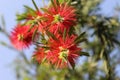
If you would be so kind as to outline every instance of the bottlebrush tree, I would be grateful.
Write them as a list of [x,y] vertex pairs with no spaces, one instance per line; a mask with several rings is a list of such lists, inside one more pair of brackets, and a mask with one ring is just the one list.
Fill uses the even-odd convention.
[[[7,35],[11,42],[12,46],[6,44],[2,42],[1,43],[14,50],[16,50],[22,55],[22,59],[16,59],[14,63],[17,65],[15,65],[16,75],[18,80],[119,80],[119,77],[117,76],[115,71],[116,67],[119,63],[119,57],[116,56],[120,54],[119,53],[115,53],[112,57],[110,56],[115,49],[119,49],[120,44],[119,40],[117,36],[120,28],[119,27],[119,19],[113,16],[114,17],[107,17],[97,13],[99,9],[99,4],[102,2],[99,0],[50,0],[48,5],[41,8],[37,6],[34,0],[32,0],[33,4],[35,7],[35,9],[30,8],[29,6],[25,6],[26,11],[25,12],[21,14],[17,14],[17,19],[18,23],[11,32],[10,36],[3,28],[1,28],[1,32],[5,33]],[[35,46],[34,52],[30,52],[33,53],[31,60],[28,60],[25,55],[24,50],[29,48],[29,47],[33,45]],[[84,60],[81,65],[77,64],[80,62],[82,56],[85,56]]]

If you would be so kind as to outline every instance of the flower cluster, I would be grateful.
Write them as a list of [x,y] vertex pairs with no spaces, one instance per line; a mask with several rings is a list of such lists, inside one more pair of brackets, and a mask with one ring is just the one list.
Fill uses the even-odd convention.
[[10,38],[11,41],[14,47],[20,50],[25,49],[23,48],[28,48],[31,44],[35,44],[37,48],[36,49],[34,52],[33,56],[36,61],[40,63],[42,63],[44,60],[51,64],[55,65],[56,67],[61,68],[69,66],[72,66],[72,68],[75,64],[75,60],[79,57],[81,49],[81,48],[78,47],[78,43],[75,42],[78,37],[75,33],[71,32],[71,28],[72,30],[76,24],[76,15],[75,13],[76,9],[72,6],[68,4],[65,2],[60,3],[58,0],[52,0],[51,5],[45,8],[41,8],[42,11],[38,10],[40,9],[35,10],[31,10],[33,9],[27,7],[28,11],[20,16],[19,14],[18,20],[24,20],[24,23],[22,24],[19,23],[13,30],[11,33]]

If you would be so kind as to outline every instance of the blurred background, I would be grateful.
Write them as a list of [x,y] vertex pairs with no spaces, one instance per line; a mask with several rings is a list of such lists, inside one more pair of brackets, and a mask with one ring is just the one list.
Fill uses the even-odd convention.
[[[31,0],[0,0],[0,19],[1,17],[0,25],[1,27],[4,26],[2,20],[4,17],[6,29],[9,34],[10,32],[14,26],[15,26],[17,22],[16,21],[16,13],[20,13],[24,12],[24,5],[27,5],[34,8]],[[19,56],[16,51],[10,50],[10,49],[5,47],[2,45],[0,45],[0,80],[16,80],[16,76],[14,71],[13,68],[13,62],[15,59],[16,58]],[[114,16],[120,14],[120,13],[117,13],[115,9],[119,6],[120,6],[120,0],[102,0],[102,3],[100,5],[101,11],[100,9],[99,13],[104,15],[105,16]],[[0,33],[0,40],[1,42],[4,41],[9,44],[10,44],[9,39],[7,37],[6,38],[4,34]],[[31,58],[33,50],[33,47],[31,47],[30,50],[27,50],[24,52],[28,53],[26,55],[28,59]],[[37,4],[41,7],[43,6],[43,4],[42,0],[35,0]],[[117,71],[120,70],[120,68],[117,68]],[[120,73],[117,74],[120,76]],[[46,2],[47,4],[47,1]]]

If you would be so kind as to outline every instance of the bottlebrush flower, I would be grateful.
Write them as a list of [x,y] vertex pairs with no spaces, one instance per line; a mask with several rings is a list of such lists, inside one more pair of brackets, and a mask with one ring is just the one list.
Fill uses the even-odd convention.
[[54,2],[55,6],[51,6],[49,7],[47,13],[46,11],[44,15],[47,19],[48,17],[48,23],[49,21],[48,25],[51,21],[51,26],[47,26],[50,32],[55,33],[56,33],[59,29],[62,33],[66,27],[66,30],[69,30],[70,27],[74,25],[75,25],[76,21],[76,18],[75,9],[71,6],[66,3],[60,4],[58,5],[55,3]]
[[57,36],[58,40],[55,40],[51,38],[48,45],[49,45],[50,49],[50,51],[48,51],[47,58],[47,60],[51,62],[53,64],[60,68],[68,66],[69,63],[72,67],[75,65],[75,60],[79,57],[79,53],[81,49],[82,48],[78,48],[77,46],[78,45],[74,43],[74,41],[76,38],[76,36],[74,35],[69,36],[67,35],[65,39],[65,41],[62,36],[58,36],[58,38]]
[[[23,49],[23,48],[26,48],[29,47],[30,44],[32,43],[32,36],[34,32],[34,29],[33,28],[30,30],[30,26],[21,26],[19,23],[17,26],[13,29],[13,31],[11,32],[10,38],[11,42],[15,48],[17,48],[19,50]],[[30,31],[29,31],[30,30]]]
[[37,60],[37,62],[41,63],[45,57],[45,53],[44,48],[38,48],[36,52],[35,50],[33,57]]

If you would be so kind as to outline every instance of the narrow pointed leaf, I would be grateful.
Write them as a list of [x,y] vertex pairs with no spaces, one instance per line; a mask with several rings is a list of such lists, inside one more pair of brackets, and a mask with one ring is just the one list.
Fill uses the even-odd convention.
[[39,8],[44,12],[49,14],[53,14],[46,9],[46,8]]
[[66,0],[67,4],[70,4],[71,2],[71,0]]
[[80,52],[80,56],[84,56],[82,55],[86,56],[90,56],[89,53],[85,52]]
[[67,34],[66,33],[66,29],[65,27],[63,34],[63,40],[65,40]]
[[5,23],[4,16],[1,16],[1,20],[3,27],[4,31],[5,29],[5,25],[6,27]]
[[54,2],[54,0],[51,0],[51,4],[52,4],[55,10],[57,10],[56,5]]
[[38,30],[38,29],[37,27],[32,36],[32,40],[33,42],[35,38]]
[[0,42],[1,45],[6,46],[8,45],[4,42]]
[[54,40],[58,40],[53,33],[49,32],[50,31],[46,31],[48,36],[48,37],[52,37]]
[[83,42],[87,42],[87,39],[86,38],[82,38],[75,41],[76,44]]
[[117,39],[112,39],[112,41],[118,45],[120,45],[120,41],[116,40]]
[[20,21],[26,19],[27,16],[26,15],[28,14],[24,13],[20,15],[20,14],[15,15],[17,16],[17,20]]
[[59,0],[56,0],[56,4],[59,5],[60,5]]
[[62,3],[66,0],[59,0],[60,3]]
[[33,3],[37,11],[39,11],[39,9],[36,4],[34,0],[32,0]]
[[75,40],[76,42],[78,40],[85,35],[85,32],[81,33]]
[[32,30],[31,29],[38,23],[33,20],[33,22],[32,22],[29,30],[28,31],[28,32]]
[[35,12],[35,10],[25,5],[24,6],[26,9],[27,10],[34,12]]

